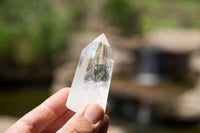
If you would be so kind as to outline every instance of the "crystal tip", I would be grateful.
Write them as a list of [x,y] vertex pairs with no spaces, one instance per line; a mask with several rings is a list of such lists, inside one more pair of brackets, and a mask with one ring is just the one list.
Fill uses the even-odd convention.
[[106,45],[109,45],[110,47],[110,45],[104,33],[103,33],[99,36],[97,37],[99,38],[97,38],[99,42],[101,42]]

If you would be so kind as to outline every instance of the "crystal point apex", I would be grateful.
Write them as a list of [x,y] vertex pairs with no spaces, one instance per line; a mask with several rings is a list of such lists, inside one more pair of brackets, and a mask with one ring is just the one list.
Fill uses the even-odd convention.
[[101,35],[97,37],[98,42],[101,42],[106,45],[110,46],[110,45],[104,33],[101,34]]

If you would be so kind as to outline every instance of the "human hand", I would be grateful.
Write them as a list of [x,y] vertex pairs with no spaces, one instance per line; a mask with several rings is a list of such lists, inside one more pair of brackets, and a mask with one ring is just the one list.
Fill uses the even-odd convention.
[[[89,104],[84,107],[77,112],[75,113],[67,108],[65,105],[67,98],[69,94],[69,88],[64,88],[59,91],[46,100],[41,104],[37,107],[25,115],[21,118],[4,133],[53,133],[57,131],[59,133],[106,133],[108,128],[109,123],[109,119],[108,115],[104,113],[102,107],[97,104]],[[106,112],[109,112],[109,106],[107,106]]]

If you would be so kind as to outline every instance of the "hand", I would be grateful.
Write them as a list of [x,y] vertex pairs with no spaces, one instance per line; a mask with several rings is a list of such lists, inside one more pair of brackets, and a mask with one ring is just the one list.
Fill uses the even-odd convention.
[[[52,133],[57,131],[60,133],[106,133],[108,128],[109,122],[109,118],[107,114],[104,114],[102,107],[97,104],[89,104],[84,107],[77,112],[75,113],[67,108],[65,105],[67,98],[69,94],[69,88],[63,88],[63,89],[59,91],[52,96],[46,100],[40,105],[25,115],[20,119],[5,132],[8,133]],[[107,106],[107,113],[109,110],[109,106]]]

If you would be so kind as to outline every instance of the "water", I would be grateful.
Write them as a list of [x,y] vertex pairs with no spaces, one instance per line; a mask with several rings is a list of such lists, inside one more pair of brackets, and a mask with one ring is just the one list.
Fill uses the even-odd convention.
[[179,121],[174,118],[173,119],[168,118],[168,120],[164,119],[160,117],[156,116],[156,114],[148,104],[141,103],[133,99],[127,98],[119,98],[112,95],[110,96],[109,97],[109,101],[111,108],[110,116],[112,125],[122,128],[122,129],[126,131],[123,133],[200,133],[200,123],[197,121],[189,121],[191,122],[183,121]]

